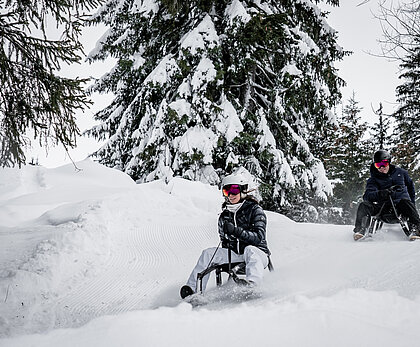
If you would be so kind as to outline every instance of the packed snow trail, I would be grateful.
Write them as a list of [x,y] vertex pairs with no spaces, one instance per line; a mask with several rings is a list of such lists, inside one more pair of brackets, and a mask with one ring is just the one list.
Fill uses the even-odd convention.
[[[242,303],[222,298],[194,310],[179,298],[179,288],[184,284],[202,249],[218,245],[217,219],[222,199],[216,187],[175,178],[167,184],[161,181],[136,186],[121,173],[90,162],[83,162],[84,171],[74,179],[70,166],[50,171],[29,169],[16,187],[0,196],[4,225],[0,227],[0,318],[0,346],[26,346],[29,340],[35,346],[69,345],[90,346],[136,345],[139,340],[146,346],[181,345],[190,342],[210,347],[210,341],[202,339],[205,327],[213,327],[224,341],[238,347],[240,341],[254,341],[251,332],[243,331],[240,339],[234,341],[224,330],[226,324],[246,326],[246,318],[268,333],[259,339],[264,345],[277,346],[282,343],[291,346],[343,346],[368,345],[371,340],[374,346],[415,346],[420,336],[417,327],[420,314],[420,272],[418,268],[420,242],[408,242],[398,225],[388,226],[376,234],[372,242],[353,242],[351,226],[320,225],[296,223],[279,214],[268,212],[268,239],[275,271],[266,275],[260,298]],[[209,297],[215,294],[214,278],[210,278]],[[357,329],[358,335],[345,338],[343,333]],[[42,185],[36,186],[34,176],[44,177]],[[30,209],[28,215],[15,212],[22,208]],[[73,332],[56,328],[79,328]],[[25,336],[37,332],[45,334]],[[11,178],[3,171],[10,183]],[[165,334],[157,333],[160,328]]]
[[[174,251],[188,248],[197,249],[202,245],[202,241],[190,237],[198,232],[209,235],[214,231],[208,225],[194,227],[148,225],[128,229],[123,233],[118,234],[113,243],[115,247],[111,250],[109,258],[103,265],[101,273],[81,283],[66,294],[56,305],[62,310],[57,317],[55,325],[61,327],[70,327],[85,323],[95,317],[107,314],[114,314],[139,309],[153,308],[160,305],[156,298],[156,294],[169,287],[177,287],[181,278],[185,277],[187,269],[183,263],[182,254]],[[177,299],[177,292],[173,294]]]

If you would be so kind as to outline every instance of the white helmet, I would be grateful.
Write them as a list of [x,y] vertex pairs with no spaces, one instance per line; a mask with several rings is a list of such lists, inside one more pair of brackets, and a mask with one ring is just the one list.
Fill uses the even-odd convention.
[[222,181],[222,188],[228,185],[236,184],[241,186],[241,190],[244,191],[248,189],[248,185],[247,181],[243,175],[239,174],[233,174],[226,176]]

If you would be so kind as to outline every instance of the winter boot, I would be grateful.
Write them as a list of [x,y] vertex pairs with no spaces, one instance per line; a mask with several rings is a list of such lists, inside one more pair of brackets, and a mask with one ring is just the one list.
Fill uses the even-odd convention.
[[192,288],[187,285],[184,285],[181,289],[180,291],[180,295],[182,299],[183,299],[194,294],[194,292]]
[[420,226],[418,225],[413,225],[415,224],[411,225],[410,226],[410,230],[409,241],[413,241],[417,239],[420,239]]
[[365,228],[359,227],[355,227],[353,231],[354,233],[353,237],[355,241],[357,241],[365,236],[365,232],[366,232]]
[[253,281],[249,281],[245,279],[239,278],[236,281],[236,283],[240,286],[249,287],[251,288],[255,286],[255,283]]

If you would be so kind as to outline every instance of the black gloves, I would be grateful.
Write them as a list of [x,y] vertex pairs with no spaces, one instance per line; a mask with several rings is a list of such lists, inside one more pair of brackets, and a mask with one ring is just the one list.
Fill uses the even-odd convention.
[[378,193],[378,198],[381,200],[386,200],[389,196],[391,193],[392,192],[388,189],[383,189],[385,190],[379,190]]
[[388,189],[392,192],[403,192],[404,188],[402,187],[404,186],[396,185],[391,187]]
[[223,226],[223,230],[225,234],[225,235],[229,236],[240,237],[238,236],[242,233],[242,229],[238,227],[236,227],[233,223],[226,221]]
[[398,185],[394,185],[396,186],[390,186],[392,187],[383,190],[379,190],[378,193],[378,198],[381,200],[386,200],[390,195],[394,195],[392,196],[394,199],[396,191],[397,192],[402,192],[404,188]]

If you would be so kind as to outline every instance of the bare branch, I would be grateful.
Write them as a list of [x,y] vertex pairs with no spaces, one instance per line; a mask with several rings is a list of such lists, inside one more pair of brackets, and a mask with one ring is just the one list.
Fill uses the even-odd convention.
[[416,45],[415,40],[416,37],[420,37],[420,0],[401,1],[385,0],[379,0],[379,13],[374,16],[380,21],[380,23],[384,37],[377,41],[381,44],[382,56],[402,60],[411,49]]
[[369,2],[371,0],[365,0],[363,1],[356,6],[357,7],[361,6]]

